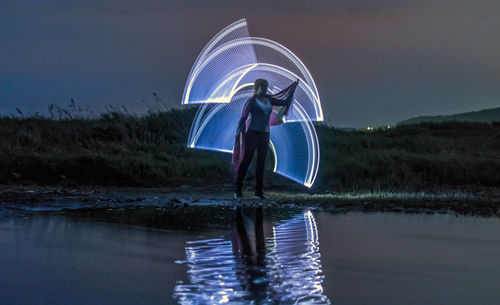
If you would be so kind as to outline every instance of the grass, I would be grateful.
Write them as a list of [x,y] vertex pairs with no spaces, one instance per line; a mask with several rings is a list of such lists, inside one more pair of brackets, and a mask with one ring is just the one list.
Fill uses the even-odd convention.
[[424,123],[416,125],[405,125],[387,130],[344,132],[323,126],[317,126],[321,145],[321,170],[318,174],[318,179],[333,191],[339,189],[355,191],[361,189],[391,191],[422,191],[446,189],[469,185],[496,186],[500,181],[500,124],[447,122],[445,123]]
[[[197,108],[189,107],[184,109],[150,113],[141,117],[119,112],[110,112],[93,119],[87,119],[81,116],[74,118],[51,119],[38,116],[21,118],[0,117],[0,138],[2,142],[0,149],[0,184],[25,184],[56,185],[60,184],[149,187],[191,185],[213,185],[230,184],[232,175],[229,154],[208,151],[188,149],[186,143],[192,120]],[[398,126],[387,130],[345,132],[322,124],[316,124],[321,150],[320,170],[314,187],[310,190],[272,173],[272,154],[268,159],[266,178],[267,188],[276,188],[307,191],[311,193],[332,193],[324,196],[341,196],[334,193],[344,192],[343,199],[354,198],[360,199],[364,196],[386,196],[393,198],[408,196],[408,191],[425,199],[435,193],[474,187],[497,187],[500,183],[500,123],[475,123],[445,122]],[[452,196],[467,196],[459,192]]]

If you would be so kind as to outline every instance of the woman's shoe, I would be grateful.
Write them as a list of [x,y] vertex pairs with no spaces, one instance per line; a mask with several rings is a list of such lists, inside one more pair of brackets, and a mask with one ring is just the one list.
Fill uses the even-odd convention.
[[256,199],[265,200],[263,199],[268,199],[267,195],[266,197],[263,193],[261,194],[255,194],[254,198]]

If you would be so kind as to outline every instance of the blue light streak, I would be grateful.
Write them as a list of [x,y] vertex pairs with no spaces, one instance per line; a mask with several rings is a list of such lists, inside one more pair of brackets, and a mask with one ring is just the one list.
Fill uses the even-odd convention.
[[323,121],[323,113],[317,88],[311,75],[299,58],[284,46],[268,39],[250,36],[246,21],[242,19],[225,28],[212,38],[199,55],[189,74],[183,94],[182,104],[201,104],[192,124],[187,147],[232,153],[236,128],[244,103],[253,93],[253,81],[258,78],[264,78],[268,80],[271,92],[285,87],[297,79],[301,79],[295,92],[293,106],[288,113],[284,124],[271,127],[270,145],[275,159],[274,172],[309,187],[313,185],[318,171],[320,154],[318,139],[312,121]]

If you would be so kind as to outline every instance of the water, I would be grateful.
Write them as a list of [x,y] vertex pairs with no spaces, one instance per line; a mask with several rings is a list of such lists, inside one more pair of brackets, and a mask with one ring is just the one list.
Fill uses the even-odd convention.
[[362,213],[332,214],[320,211],[247,208],[235,210],[228,208],[194,208],[169,210],[148,209],[124,211],[89,211],[67,215],[38,215],[0,219],[0,304],[208,304],[215,303],[244,304],[313,304],[500,304],[500,218],[457,217],[450,215],[414,215],[387,213]]

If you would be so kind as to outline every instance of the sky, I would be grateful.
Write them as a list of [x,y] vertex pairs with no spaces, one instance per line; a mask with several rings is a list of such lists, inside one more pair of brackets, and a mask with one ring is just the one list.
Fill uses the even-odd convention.
[[190,0],[179,1],[161,0],[93,0],[89,1],[67,0],[1,0],[0,5],[0,116],[15,113],[15,106],[27,113],[46,112],[49,104],[67,105],[72,98],[78,105],[99,109],[108,104],[124,105],[131,109],[141,110],[155,104],[154,91],[168,107],[179,107],[188,73],[197,56],[207,42],[222,28],[239,19],[246,18],[251,35],[271,39],[291,49],[308,68],[316,82],[327,122],[337,127],[359,127],[390,124],[415,116],[451,114],[500,106],[500,0],[336,0],[303,1],[291,0],[268,1]]

